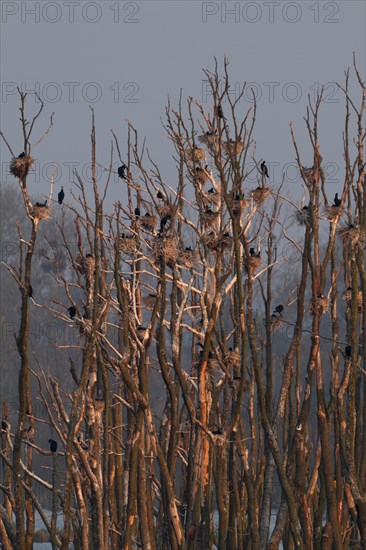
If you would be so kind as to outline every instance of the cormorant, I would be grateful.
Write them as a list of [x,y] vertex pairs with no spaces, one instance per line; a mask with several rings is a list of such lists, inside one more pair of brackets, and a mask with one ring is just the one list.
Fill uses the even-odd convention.
[[18,154],[18,158],[24,158],[26,156],[24,152],[22,152],[19,156]]
[[268,178],[269,177],[268,168],[266,165],[264,159],[260,165],[261,171],[264,176]]
[[28,298],[33,298],[33,289],[31,284],[29,287],[28,296]]
[[61,191],[58,194],[58,204],[60,204],[61,205],[65,197],[65,194],[63,190],[63,187],[61,187]]
[[212,434],[215,435],[222,435],[222,430],[219,428],[217,428],[217,430],[212,431]]
[[338,198],[338,193],[336,193],[334,199],[334,204],[331,206],[335,207],[339,207],[341,204],[341,199]]
[[57,449],[57,442],[51,439],[48,440],[48,441],[50,445],[50,450],[52,453],[56,453]]
[[137,208],[139,207],[135,208],[134,212],[137,219],[139,217],[141,213],[139,208]]
[[185,251],[192,251],[192,248],[190,246],[186,246],[188,247],[185,247]]
[[222,119],[224,118],[223,111],[221,105],[222,104],[218,104],[217,110],[217,114],[218,118]]
[[1,426],[3,431],[9,432],[10,430],[10,425],[8,421],[7,420],[7,415],[5,415],[2,420]]
[[259,258],[260,257],[260,253],[259,251],[256,253],[254,248],[250,248],[249,253],[250,251],[250,256],[257,257]]
[[71,319],[73,319],[75,317],[76,313],[76,308],[74,306],[70,306],[68,309],[69,314]]
[[127,179],[125,175],[125,171],[127,168],[128,167],[124,164],[122,164],[118,169],[118,176],[122,179]]
[[283,305],[279,304],[281,305],[276,306],[276,309],[275,307],[274,312],[279,313],[281,313],[282,312],[284,308]]
[[161,219],[160,224],[160,231],[165,227],[167,223],[171,218],[171,217],[169,214],[165,216]]
[[348,345],[345,348],[345,355],[347,359],[350,359],[352,354],[352,346]]
[[165,198],[162,192],[159,190],[157,194],[157,198],[163,200]]

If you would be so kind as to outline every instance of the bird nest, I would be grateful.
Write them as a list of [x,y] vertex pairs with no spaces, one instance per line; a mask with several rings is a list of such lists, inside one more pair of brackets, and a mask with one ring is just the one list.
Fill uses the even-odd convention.
[[[347,288],[344,292],[342,297],[345,303],[348,308],[351,307],[352,302],[353,298],[353,293],[351,288]],[[362,289],[359,288],[357,293],[358,311],[362,310],[363,300],[363,296]]]
[[178,209],[178,205],[173,205],[169,203],[166,203],[157,207],[160,218],[164,218],[166,216],[170,216],[172,219],[176,214]]
[[121,236],[119,240],[120,248],[124,253],[129,254],[136,252],[138,248],[138,243],[134,237],[132,236]]
[[224,359],[227,368],[232,368],[239,367],[240,365],[241,360],[240,353],[236,349],[234,350],[229,350]]
[[189,159],[193,161],[194,163],[198,163],[203,160],[205,159],[205,154],[206,156],[205,150],[197,147],[196,147],[186,150]]
[[51,208],[44,205],[36,205],[31,208],[30,212],[31,216],[40,220],[46,220],[50,218],[51,216]]
[[90,320],[86,320],[80,321],[82,320],[77,320],[76,323],[77,328],[80,335],[83,335],[90,334],[92,330],[92,324]]
[[244,146],[243,140],[239,140],[235,141],[231,140],[223,143],[223,147],[227,154],[239,155],[242,151]]
[[297,210],[295,214],[295,218],[298,225],[302,226],[307,224],[310,220],[310,212],[309,208],[304,209],[303,207],[301,210]]
[[21,158],[12,158],[10,165],[10,172],[16,177],[20,179],[24,179],[27,175],[34,162],[33,158],[29,156],[25,156]]
[[362,247],[365,243],[365,233],[358,227],[350,227],[346,228],[342,228],[338,230],[338,234],[344,244],[348,242],[354,245],[358,245]]
[[209,234],[204,237],[204,242],[208,249],[213,252],[217,252],[225,249],[230,247],[232,243],[232,237],[228,234],[223,235]]
[[86,274],[94,269],[95,265],[95,258],[90,255],[84,257],[79,254],[78,254],[76,258],[76,267],[78,271],[82,274]]
[[209,178],[209,177],[205,170],[199,167],[195,169],[194,180],[195,184],[200,186],[204,185]]
[[149,214],[144,214],[146,215],[141,218],[140,217],[140,222],[143,228],[145,228],[147,230],[154,230],[158,222],[156,216]]
[[270,195],[272,190],[268,187],[259,187],[253,191],[251,195],[254,202],[258,205],[262,204]]
[[153,240],[152,245],[152,253],[155,260],[158,261],[163,257],[165,258],[166,262],[175,262],[181,253],[179,246],[179,242],[175,235],[165,236],[167,237],[158,236]]
[[149,295],[142,298],[142,301],[145,306],[150,309],[152,309],[154,306],[156,302],[157,297],[156,294],[149,294]]
[[315,303],[311,302],[309,306],[309,311],[311,315],[314,315],[315,311],[318,311],[321,315],[328,312],[329,311],[330,303],[330,298],[322,296],[323,297],[320,297],[316,298]]
[[211,192],[203,193],[205,200],[216,206],[219,206],[221,202],[221,198],[220,193],[214,190],[215,191]]
[[335,221],[342,215],[344,211],[342,206],[334,206],[334,205],[325,208],[325,213],[329,221]]
[[220,213],[218,212],[208,211],[204,211],[206,212],[201,212],[201,220],[203,224],[207,227],[213,226],[214,225],[219,221]]
[[309,184],[313,185],[315,180],[314,175],[314,167],[302,167],[303,173],[308,184]]
[[200,261],[200,258],[199,253],[197,249],[193,250],[187,250],[186,248],[180,256],[179,261],[185,266],[190,269],[194,269],[193,268],[198,266]]
[[254,271],[258,269],[262,264],[261,258],[259,256],[251,255],[249,256],[244,256],[243,260],[243,264],[246,269]]
[[217,144],[218,140],[218,137],[216,133],[210,132],[209,132],[198,137],[199,142],[208,145],[213,145]]
[[275,313],[271,315],[269,323],[271,331],[272,330],[274,330],[284,325],[284,321],[282,315],[280,314],[275,314]]

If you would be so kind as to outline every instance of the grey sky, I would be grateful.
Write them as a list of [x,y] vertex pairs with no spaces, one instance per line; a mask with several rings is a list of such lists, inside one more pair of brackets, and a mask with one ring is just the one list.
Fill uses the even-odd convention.
[[[221,65],[224,55],[228,55],[233,86],[249,82],[260,90],[256,131],[257,155],[282,166],[294,159],[287,123],[293,120],[300,145],[307,148],[303,123],[308,93],[314,94],[315,83],[327,83],[327,99],[321,110],[321,138],[324,161],[342,165],[341,131],[344,122],[343,96],[331,82],[343,82],[343,72],[352,62],[352,51],[356,52],[359,67],[364,77],[365,59],[365,3],[361,1],[323,2],[157,2],[79,1],[72,7],[70,2],[32,1],[23,2],[3,1],[1,24],[1,76],[2,82],[1,127],[17,153],[22,151],[21,133],[17,124],[19,101],[13,90],[13,83],[25,83],[30,91],[39,83],[39,90],[45,102],[45,115],[55,111],[54,126],[49,136],[33,153],[42,164],[54,161],[62,166],[62,182],[69,191],[67,162],[88,163],[90,158],[90,103],[95,108],[98,143],[98,162],[108,165],[111,127],[120,136],[120,145],[125,153],[126,118],[138,129],[141,138],[146,135],[148,145],[166,177],[174,180],[174,169],[169,157],[170,148],[160,123],[168,95],[175,106],[181,87],[185,98],[190,95],[202,101],[202,67],[213,68],[213,56],[217,57]],[[41,174],[41,183],[34,183],[32,191],[48,194]],[[352,77],[352,92],[359,103],[359,91]],[[3,162],[9,161],[7,149],[1,144]],[[111,199],[115,199],[121,188],[116,182]],[[274,186],[281,181],[280,169],[276,169]],[[244,100],[241,105],[243,114],[251,103]],[[101,93],[100,100],[91,103],[95,93]],[[45,127],[49,119],[43,117],[41,127]],[[34,97],[29,95],[29,104],[34,107]],[[57,94],[61,94],[58,101],[50,102]],[[296,95],[300,100],[290,102]],[[74,22],[69,21],[73,11]]]

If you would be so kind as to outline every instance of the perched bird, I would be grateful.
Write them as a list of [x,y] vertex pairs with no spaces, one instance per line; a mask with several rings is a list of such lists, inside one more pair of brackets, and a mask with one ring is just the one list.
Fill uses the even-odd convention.
[[218,428],[217,429],[212,431],[212,434],[215,435],[222,435],[222,429]]
[[56,453],[57,449],[57,442],[51,439],[48,440],[48,441],[50,445],[50,450],[52,453]]
[[305,206],[301,209],[304,211],[308,210],[308,206],[307,205],[303,205]]
[[350,359],[352,354],[352,346],[348,345],[345,348],[345,355],[347,359]]
[[162,231],[164,227],[165,227],[167,223],[171,218],[171,217],[169,214],[165,216],[161,219],[160,224],[160,231]]
[[33,288],[31,284],[29,287],[28,296],[28,298],[33,298]]
[[274,312],[279,313],[281,313],[282,312],[284,308],[283,305],[279,304],[281,305],[276,306],[276,309],[275,307]]
[[122,164],[118,169],[118,176],[122,179],[127,179],[125,173],[127,166],[124,164]]
[[332,206],[333,207],[339,207],[341,204],[341,199],[338,198],[338,193],[336,193],[334,198],[334,202]]
[[218,104],[217,111],[217,116],[221,119],[225,118],[224,117],[223,112],[221,105],[222,104]]
[[137,219],[139,217],[141,213],[139,208],[137,208],[139,207],[135,208],[134,212]]
[[58,204],[60,204],[61,205],[65,197],[65,194],[63,190],[63,187],[61,187],[61,191],[58,194]]
[[186,246],[188,247],[185,247],[185,251],[192,251],[192,248],[190,246]]
[[76,308],[74,306],[70,306],[68,309],[69,314],[71,319],[73,319],[75,317],[76,313]]
[[86,258],[93,258],[92,254],[91,253],[87,253],[86,256]]
[[269,176],[268,167],[266,165],[264,159],[260,165],[261,171],[264,176],[268,178]]
[[26,156],[24,152],[22,152],[19,156],[18,154],[18,158],[24,158]]
[[2,421],[1,426],[3,431],[8,432],[10,431],[10,425],[8,421],[7,420],[7,415],[5,415],[2,419]]
[[159,190],[157,194],[157,198],[163,200],[165,199],[164,194]]
[[299,416],[296,423],[296,429],[297,431],[301,431],[302,429],[302,424],[301,419]]
[[233,381],[241,380],[241,376],[238,376],[234,375],[233,377]]
[[250,251],[250,256],[254,257],[258,257],[259,259],[260,255],[260,251],[259,251],[256,253],[254,248],[250,248],[249,253]]
[[207,193],[212,194],[217,194],[217,192],[212,186],[207,192]]

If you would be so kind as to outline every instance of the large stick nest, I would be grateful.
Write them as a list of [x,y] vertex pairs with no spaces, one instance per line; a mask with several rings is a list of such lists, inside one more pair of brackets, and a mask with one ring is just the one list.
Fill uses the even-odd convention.
[[148,230],[153,231],[156,226],[158,222],[156,216],[147,213],[139,219],[140,224],[141,222],[142,227]]
[[162,205],[158,207],[158,212],[160,217],[162,218],[169,215],[173,219],[176,214],[178,209],[178,205],[169,204],[171,203],[167,202]]
[[257,205],[260,205],[270,196],[272,189],[268,187],[258,187],[258,188],[254,190],[251,194],[252,198]]
[[132,254],[137,251],[139,247],[137,241],[133,236],[129,235],[124,235],[120,236],[119,241],[120,248],[124,253],[128,254]]
[[213,232],[203,237],[206,247],[213,252],[218,252],[225,249],[230,248],[232,244],[232,237],[227,233],[222,235],[218,235]]
[[10,165],[10,172],[16,177],[20,179],[24,179],[27,175],[34,162],[33,158],[29,156],[25,156],[22,158],[12,158]]
[[152,252],[153,258],[158,262],[163,256],[166,262],[175,262],[181,253],[179,245],[179,241],[175,235],[171,235],[169,236],[159,236],[155,237],[151,244],[152,248]]
[[324,296],[320,296],[316,298],[315,303],[313,302],[312,301],[309,305],[309,311],[311,315],[314,315],[315,311],[318,311],[321,315],[328,312],[329,311],[330,303],[330,298]]
[[208,133],[201,135],[198,138],[199,142],[208,145],[213,145],[217,144],[218,140],[218,137],[216,133],[212,132],[208,132]]
[[236,141],[232,140],[223,143],[223,147],[225,151],[227,154],[238,155],[242,152],[244,145],[243,141],[239,139],[239,140]]
[[365,243],[365,239],[366,235],[362,229],[358,227],[350,227],[346,228],[341,228],[338,230],[338,234],[344,244],[348,242],[355,246],[356,245],[363,247]]
[[31,216],[38,219],[39,220],[46,220],[50,218],[51,216],[51,208],[45,205],[35,205],[31,208],[30,212]]
[[220,216],[220,212],[214,212],[209,210],[204,211],[206,212],[201,212],[200,216],[201,216],[202,223],[207,227],[211,227],[215,225],[219,220]]
[[188,158],[195,163],[199,163],[203,160],[205,160],[206,154],[205,150],[201,148],[195,147],[187,150],[186,150]]
[[248,256],[245,255],[243,258],[243,264],[247,271],[252,270],[252,271],[256,271],[262,264],[261,258],[260,257],[256,255],[252,255]]
[[344,211],[342,206],[338,206],[338,207],[333,205],[325,208],[325,213],[329,221],[337,221]]
[[185,266],[190,269],[192,269],[198,266],[200,262],[200,258],[199,253],[197,249],[193,250],[185,249],[181,255],[180,254],[179,262],[183,264]]
[[310,210],[307,206],[307,208],[302,208],[301,210],[297,210],[294,216],[298,225],[303,226],[309,223],[310,221]]

